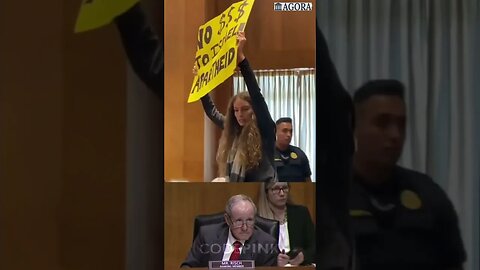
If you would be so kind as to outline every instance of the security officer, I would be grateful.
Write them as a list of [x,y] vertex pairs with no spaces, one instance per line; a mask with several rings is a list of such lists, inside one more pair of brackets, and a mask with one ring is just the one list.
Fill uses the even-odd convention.
[[287,117],[276,120],[276,136],[275,163],[279,181],[298,182],[310,182],[311,172],[308,159],[305,153],[300,148],[290,145],[293,131],[292,124],[292,119]]
[[350,197],[350,213],[355,240],[357,270],[386,269],[393,270],[397,269],[422,270],[462,269],[462,265],[466,258],[465,252],[460,234],[456,212],[452,204],[443,190],[427,175],[395,165],[401,154],[405,138],[406,112],[403,84],[395,80],[376,80],[368,82],[356,91],[354,98],[356,121],[355,137],[357,144],[357,150],[354,156],[354,175]]

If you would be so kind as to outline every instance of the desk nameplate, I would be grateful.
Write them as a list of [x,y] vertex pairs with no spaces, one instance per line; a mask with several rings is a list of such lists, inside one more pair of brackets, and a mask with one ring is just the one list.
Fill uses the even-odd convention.
[[252,260],[237,260],[233,261],[209,261],[209,268],[210,270],[231,269],[255,269],[255,262]]

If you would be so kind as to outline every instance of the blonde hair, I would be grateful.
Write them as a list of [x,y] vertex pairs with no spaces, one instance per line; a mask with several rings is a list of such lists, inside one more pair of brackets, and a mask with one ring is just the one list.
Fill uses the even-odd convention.
[[[262,182],[260,186],[260,187],[257,206],[258,204],[258,215],[265,218],[271,219],[275,219],[274,213],[273,212],[271,203],[268,198],[268,190],[276,184],[279,183],[284,183],[282,182],[270,182],[268,183]],[[292,204],[292,201],[289,193],[287,197],[287,204]],[[290,187],[289,183],[287,182],[286,182],[288,187]]]
[[[227,161],[232,148],[236,147],[237,151],[240,156],[241,165],[247,170],[258,166],[262,157],[262,151],[261,138],[257,122],[254,114],[251,119],[242,129],[235,117],[233,104],[237,98],[241,99],[252,105],[251,97],[249,96],[248,92],[240,92],[240,93],[232,97],[229,102],[227,112],[225,116],[224,127],[220,140],[217,155],[217,162],[220,177],[226,175],[226,171]],[[236,137],[238,142],[233,146]]]

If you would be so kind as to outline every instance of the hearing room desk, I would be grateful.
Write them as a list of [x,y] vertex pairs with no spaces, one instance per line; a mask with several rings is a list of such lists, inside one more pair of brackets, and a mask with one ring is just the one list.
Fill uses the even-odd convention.
[[[290,267],[284,267],[274,266],[268,267],[264,266],[262,267],[256,267],[253,269],[258,270],[311,270],[316,268],[313,266],[308,266]],[[208,270],[208,267],[204,268],[192,268],[190,269],[201,270]],[[177,268],[183,270],[189,268]]]

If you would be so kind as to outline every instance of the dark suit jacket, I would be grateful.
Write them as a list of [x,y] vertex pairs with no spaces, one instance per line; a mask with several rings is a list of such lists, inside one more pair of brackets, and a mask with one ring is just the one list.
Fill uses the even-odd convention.
[[[208,261],[222,261],[223,256],[229,232],[229,226],[225,223],[221,224],[206,225],[201,227],[197,236],[193,243],[190,251],[181,267],[208,267]],[[255,228],[254,232],[249,240],[246,241],[240,256],[240,260],[254,260],[256,266],[277,266],[278,246],[276,241],[273,237],[259,229]]]
[[303,264],[308,264],[312,263],[315,255],[315,229],[309,212],[307,208],[303,206],[299,205],[287,204],[288,229],[289,235],[290,249],[299,248],[303,248],[304,260]]

